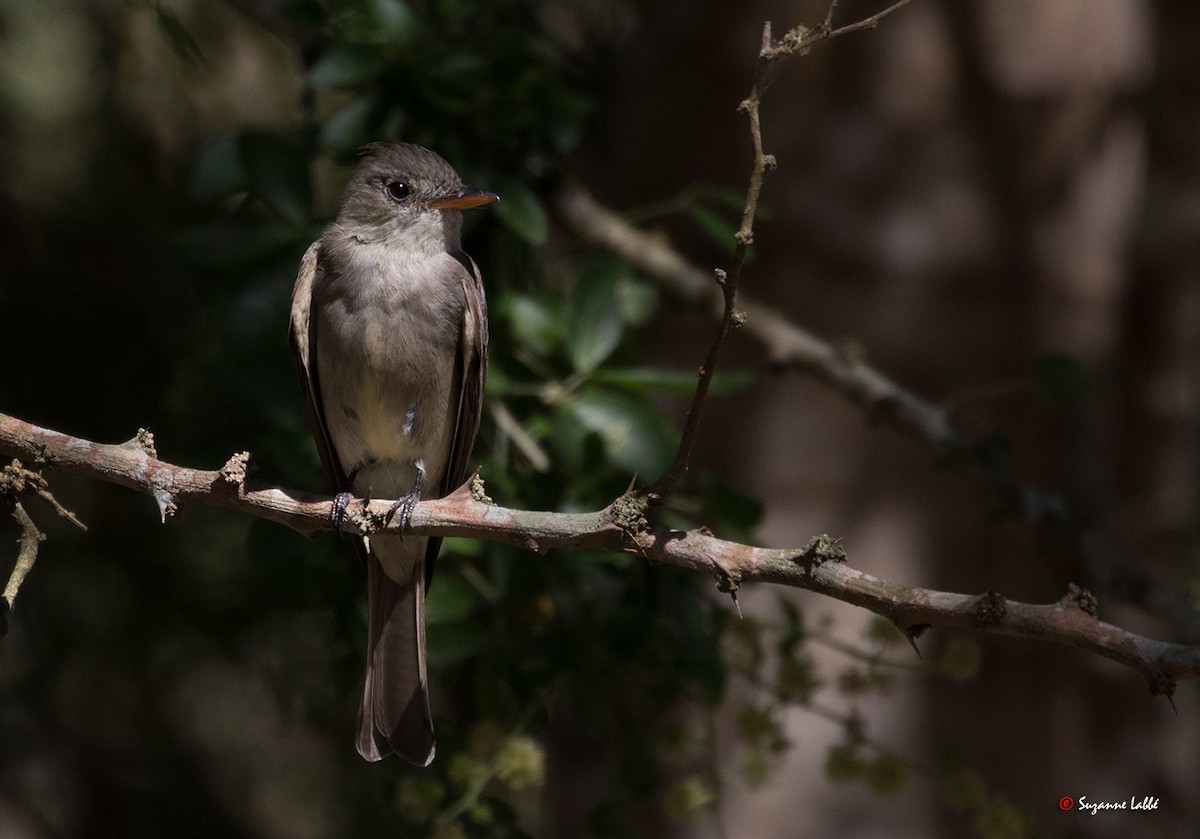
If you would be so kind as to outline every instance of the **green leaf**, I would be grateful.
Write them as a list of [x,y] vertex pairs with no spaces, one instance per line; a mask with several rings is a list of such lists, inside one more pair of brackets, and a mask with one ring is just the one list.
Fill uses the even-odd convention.
[[242,135],[240,142],[240,154],[250,188],[257,196],[289,222],[299,224],[309,220],[312,200],[307,160],[299,150],[277,135],[265,132],[250,132]]
[[495,205],[497,213],[503,222],[521,238],[533,245],[544,244],[548,236],[549,224],[547,215],[540,200],[533,191],[525,182],[514,179],[502,179],[499,184],[498,191],[502,199]]
[[623,321],[630,326],[639,326],[645,324],[654,316],[658,307],[659,295],[657,287],[627,272],[618,282],[616,292],[617,301]]
[[1076,358],[1067,354],[1052,354],[1041,357],[1036,363],[1034,378],[1039,391],[1045,396],[1058,401],[1076,402],[1091,388],[1091,377],[1086,367]]
[[603,442],[606,454],[615,464],[629,473],[654,476],[661,474],[670,462],[675,445],[674,434],[656,409],[644,400],[629,395],[608,391],[590,390],[582,393],[569,404],[571,412],[582,427],[597,434]]
[[623,333],[623,325],[615,293],[618,281],[627,271],[625,263],[615,260],[605,260],[592,265],[577,281],[568,300],[566,316],[566,332],[567,348],[574,368],[581,373],[589,373],[595,370],[619,344]]
[[384,58],[375,46],[367,44],[357,44],[337,43],[328,49],[312,66],[309,72],[309,82],[314,87],[343,87],[358,84],[379,75],[385,64]]
[[550,355],[560,344],[561,334],[557,320],[547,306],[541,301],[529,296],[517,293],[507,293],[498,301],[497,314],[508,321],[514,337],[517,343],[532,350],[540,356]]

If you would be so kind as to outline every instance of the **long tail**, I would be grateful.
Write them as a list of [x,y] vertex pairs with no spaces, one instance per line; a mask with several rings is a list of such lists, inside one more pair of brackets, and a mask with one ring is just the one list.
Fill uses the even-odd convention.
[[[434,758],[435,746],[426,672],[424,603],[425,593],[424,569],[427,539],[415,537],[401,539],[390,537],[373,539],[368,560],[368,614],[369,634],[365,689],[359,717],[358,751],[368,761],[377,761],[393,752],[415,764],[426,767]],[[398,582],[384,570],[384,563],[405,581]]]

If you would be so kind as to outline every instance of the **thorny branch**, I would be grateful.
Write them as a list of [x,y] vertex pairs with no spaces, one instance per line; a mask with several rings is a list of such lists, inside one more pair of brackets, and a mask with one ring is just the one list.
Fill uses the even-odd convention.
[[[1154,694],[1171,695],[1178,680],[1200,678],[1200,647],[1169,643],[1139,636],[1098,620],[1095,597],[1075,586],[1057,604],[1035,605],[1011,601],[994,592],[976,596],[905,586],[877,578],[848,566],[842,548],[830,537],[815,537],[803,548],[767,549],[722,540],[701,529],[683,532],[658,525],[627,526],[614,511],[617,504],[596,512],[577,514],[514,510],[478,500],[468,484],[446,498],[416,504],[409,529],[417,535],[456,536],[502,542],[540,553],[552,548],[622,551],[653,561],[720,575],[718,583],[768,582],[806,589],[867,609],[889,619],[913,641],[933,624],[1053,642],[1084,649],[1132,668],[1144,677]],[[111,446],[69,436],[0,414],[0,453],[147,493],[174,512],[189,502],[221,507],[282,524],[308,536],[331,528],[332,499],[273,486],[246,477],[248,455],[236,453],[222,469],[210,471],[182,467],[160,460],[136,441]],[[384,523],[390,500],[378,499],[364,506],[354,501],[343,531],[380,537],[381,532],[396,529]]]
[[722,295],[721,322],[701,368],[678,448],[672,462],[664,473],[645,493],[650,502],[656,502],[669,493],[682,475],[687,471],[702,412],[722,349],[731,331],[746,324],[746,314],[737,310],[737,295],[747,255],[753,240],[753,229],[765,173],[776,168],[775,157],[764,152],[761,132],[760,105],[763,96],[776,76],[782,60],[793,55],[806,53],[815,44],[845,34],[875,27],[881,19],[913,1],[903,0],[870,17],[837,29],[831,27],[838,0],[832,0],[823,23],[813,31],[801,26],[789,31],[777,42],[772,38],[770,21],[764,25],[758,63],[749,96],[737,108],[749,118],[753,152],[753,162],[739,228],[735,234],[736,245],[729,270],[716,269],[715,274]]
[[[633,527],[611,507],[594,513],[568,514],[514,510],[495,506],[464,486],[447,498],[417,504],[410,527],[415,534],[464,536],[508,543],[539,552],[556,547],[626,551],[653,561],[717,573],[719,586],[758,581],[803,588],[871,610],[893,621],[913,642],[932,625],[951,626],[1054,642],[1085,649],[1134,669],[1146,679],[1153,693],[1171,696],[1177,680],[1200,678],[1200,647],[1156,641],[1099,621],[1095,597],[1074,585],[1057,604],[1035,605],[1010,601],[994,591],[975,596],[898,585],[850,568],[838,543],[818,536],[801,549],[764,549],[721,540],[701,530],[681,532],[640,521]],[[331,528],[329,498],[274,487],[247,477],[248,453],[239,453],[217,472],[191,469],[160,461],[145,434],[118,446],[77,439],[0,414],[0,452],[153,495],[164,521],[177,513],[180,503],[196,502],[252,514],[310,535]],[[719,273],[721,327],[707,356],[676,462],[651,490],[666,491],[685,470],[709,384],[728,332],[745,318],[736,308],[738,286],[753,228],[763,176],[776,162],[763,152],[758,107],[784,57],[803,53],[822,40],[876,26],[879,20],[912,1],[901,0],[878,14],[840,28],[832,28],[835,0],[817,30],[796,28],[774,43],[767,24],[752,92],[740,107],[749,115],[754,146],[754,164],[731,270]],[[876,372],[806,334],[766,308],[743,302],[757,333],[776,361],[807,369],[874,411],[886,407],[886,418],[951,454],[969,450],[972,441],[941,410],[906,392]],[[626,225],[579,190],[564,190],[559,206],[580,231],[613,248],[694,300],[708,293],[697,286],[698,271],[667,246]],[[6,614],[44,536],[15,497],[10,504],[22,530],[18,560],[0,605]],[[390,501],[376,499],[341,525],[346,531],[373,535],[391,529],[383,523]],[[41,476],[14,463],[36,492],[72,521],[79,522],[53,499]]]
[[38,528],[19,500],[20,494],[32,492],[51,505],[57,514],[83,530],[87,529],[72,512],[63,507],[51,493],[44,477],[39,473],[26,469],[19,460],[14,460],[0,471],[0,498],[10,506],[12,515],[20,530],[18,555],[12,571],[5,586],[0,604],[0,637],[7,635],[8,617],[22,584],[36,562],[39,545],[46,537]]
[[[872,423],[891,425],[928,447],[941,465],[959,468],[997,497],[1001,507],[1039,529],[1060,533],[1077,549],[1094,586],[1169,623],[1185,640],[1200,641],[1200,613],[1184,594],[1140,568],[1107,539],[1072,512],[1062,498],[1038,489],[1001,464],[983,462],[978,455],[978,438],[959,425],[948,409],[916,394],[871,365],[861,353],[848,352],[794,324],[772,307],[742,295],[739,309],[746,314],[745,331],[759,342],[774,368],[795,370],[814,378],[862,409]],[[706,272],[692,264],[662,238],[632,226],[576,184],[561,189],[556,200],[562,218],[577,234],[621,256],[682,300],[720,310],[719,295],[714,295]]]

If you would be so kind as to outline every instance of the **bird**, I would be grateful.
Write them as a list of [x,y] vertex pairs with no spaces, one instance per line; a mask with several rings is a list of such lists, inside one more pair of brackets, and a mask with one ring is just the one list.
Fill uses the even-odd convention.
[[486,297],[478,265],[461,249],[462,210],[500,200],[496,194],[466,186],[451,165],[433,151],[407,142],[376,142],[365,146],[344,192],[337,216],[303,255],[293,292],[289,330],[320,458],[336,490],[333,516],[340,521],[352,497],[396,499],[388,515],[400,514],[400,534],[354,538],[367,569],[368,637],[365,685],[358,718],[357,751],[370,762],[394,753],[422,767],[434,760],[435,743],[427,680],[424,603],[441,539],[404,534],[418,499],[446,496],[462,483],[480,421],[487,362],[488,331]]

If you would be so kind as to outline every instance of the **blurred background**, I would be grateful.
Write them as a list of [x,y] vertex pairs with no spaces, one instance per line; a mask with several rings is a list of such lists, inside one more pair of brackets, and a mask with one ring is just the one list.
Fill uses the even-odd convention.
[[[439,755],[431,769],[361,761],[352,744],[366,640],[363,573],[350,546],[332,535],[310,542],[281,527],[195,506],[161,527],[151,498],[51,473],[52,489],[90,528],[80,534],[35,500],[26,505],[49,538],[20,594],[0,651],[0,837],[435,837],[1196,836],[1200,720],[1195,684],[1181,684],[1172,707],[1130,671],[1071,648],[936,629],[923,636],[919,661],[899,634],[860,611],[810,594],[750,586],[740,593],[742,620],[706,578],[616,555],[546,554],[449,539],[429,596],[429,638]],[[211,470],[249,448],[260,478],[307,490],[325,490],[286,341],[286,310],[299,257],[332,215],[359,144],[384,137],[429,145],[502,203],[469,215],[464,241],[488,283],[493,335],[487,405],[475,457],[498,504],[536,509],[595,510],[669,462],[697,368],[715,327],[708,310],[680,304],[638,267],[581,238],[554,210],[561,189],[581,187],[705,271],[728,264],[751,160],[749,128],[735,107],[749,92],[764,20],[783,30],[823,20],[826,2],[483,0],[7,0],[0,12],[0,411],[80,437],[116,443],[149,426],[164,460]],[[802,372],[780,370],[744,332],[729,343],[687,480],[659,516],[754,544],[797,547],[819,532],[840,536],[854,567],[899,583],[1052,603],[1075,581],[1097,594],[1103,619],[1156,638],[1197,643],[1197,495],[1200,419],[1200,7],[1184,0],[918,0],[871,31],[837,39],[791,61],[763,102],[764,144],[780,164],[770,176],[742,291],[952,413],[973,441],[969,462],[953,464]],[[1063,795],[1098,801],[1158,800],[1154,811],[1060,812]],[[1057,515],[1029,515],[1015,499],[1030,486],[1062,501]],[[834,22],[849,23],[887,4],[843,0]],[[1158,610],[1146,573],[1186,608]],[[17,529],[0,523],[6,574]],[[1096,575],[1096,552],[1118,555],[1115,572]]]

